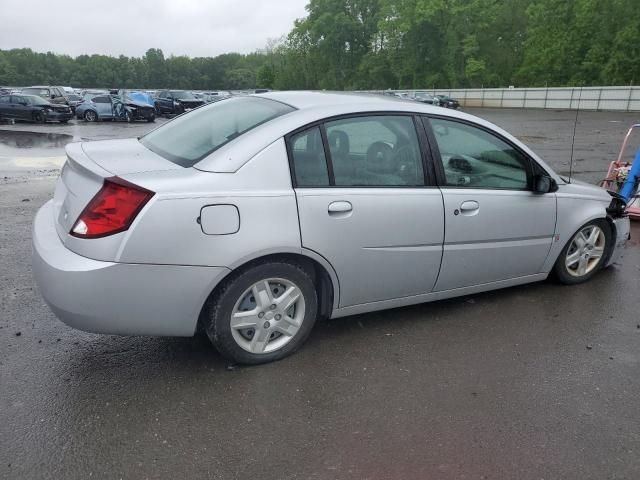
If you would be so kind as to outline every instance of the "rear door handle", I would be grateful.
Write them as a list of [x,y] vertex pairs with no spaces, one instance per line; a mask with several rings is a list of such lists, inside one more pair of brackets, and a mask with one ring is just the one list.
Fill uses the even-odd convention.
[[480,206],[478,202],[473,200],[467,200],[469,201],[464,201],[460,206],[460,213],[463,215],[471,216],[477,214]]
[[346,214],[352,211],[352,204],[347,201],[334,201],[329,204],[328,209],[328,213],[331,215],[335,215]]

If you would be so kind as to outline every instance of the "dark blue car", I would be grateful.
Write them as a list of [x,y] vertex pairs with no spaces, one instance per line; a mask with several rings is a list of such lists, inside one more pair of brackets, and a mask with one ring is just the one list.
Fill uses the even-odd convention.
[[73,116],[71,109],[68,105],[58,104],[53,104],[38,96],[32,95],[11,94],[0,96],[0,118],[7,119],[43,123],[47,121],[58,121],[62,123],[68,122]]

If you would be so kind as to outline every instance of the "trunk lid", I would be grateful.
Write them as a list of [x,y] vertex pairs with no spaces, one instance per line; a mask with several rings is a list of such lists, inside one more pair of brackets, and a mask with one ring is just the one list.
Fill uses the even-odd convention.
[[82,143],[82,149],[85,155],[98,165],[114,175],[120,176],[129,174],[153,171],[182,169],[182,167],[167,160],[144,147],[135,137],[129,139],[107,140]]

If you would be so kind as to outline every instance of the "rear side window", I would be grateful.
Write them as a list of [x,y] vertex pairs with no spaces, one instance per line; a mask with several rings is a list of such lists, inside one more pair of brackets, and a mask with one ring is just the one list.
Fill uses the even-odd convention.
[[145,147],[172,162],[185,167],[191,167],[216,150],[254,128],[271,120],[295,110],[293,107],[270,99],[251,97],[234,97],[203,107],[181,116],[144,136],[139,140]]
[[10,103],[10,96],[6,95],[8,96],[0,96],[0,103]]
[[413,118],[408,116],[382,115],[350,118],[329,122],[325,124],[336,186],[421,186],[425,185],[421,153]]
[[319,127],[314,127],[292,136],[290,142],[296,181],[296,185],[302,187],[306,187],[329,186],[329,177],[323,144]]

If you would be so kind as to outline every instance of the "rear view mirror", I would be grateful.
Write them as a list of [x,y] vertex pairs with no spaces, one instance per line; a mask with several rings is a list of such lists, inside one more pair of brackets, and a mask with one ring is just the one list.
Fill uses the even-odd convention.
[[555,191],[557,189],[557,185],[555,181],[550,177],[546,175],[538,175],[534,177],[534,192],[538,193],[543,194]]

